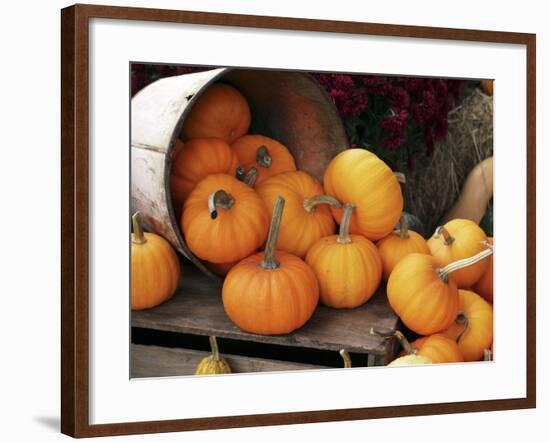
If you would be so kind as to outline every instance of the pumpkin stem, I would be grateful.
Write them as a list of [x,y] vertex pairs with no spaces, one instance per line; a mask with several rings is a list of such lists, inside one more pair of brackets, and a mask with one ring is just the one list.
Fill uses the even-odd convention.
[[408,239],[409,237],[408,224],[406,220],[406,217],[402,214],[399,220],[399,237],[402,239]]
[[459,324],[464,326],[462,331],[458,334],[455,340],[457,344],[461,342],[460,341],[468,329],[469,327],[469,319],[465,313],[466,312],[460,311],[455,321],[455,323]]
[[489,349],[485,349],[483,355],[483,361],[493,361],[493,352]]
[[264,253],[264,257],[260,264],[260,266],[264,269],[274,270],[280,267],[280,262],[275,258],[276,244],[279,232],[279,228],[285,203],[284,197],[278,196],[275,203],[272,216]]
[[313,213],[316,205],[321,204],[328,204],[333,207],[337,208],[341,208],[341,204],[338,200],[331,196],[327,195],[316,195],[303,201],[303,206],[305,210],[309,213]]
[[217,340],[215,336],[209,336],[209,340],[212,354],[212,358],[216,361],[220,361],[219,349],[218,347]]
[[142,217],[140,212],[136,212],[132,217],[133,233],[132,238],[132,242],[136,244],[143,244],[147,241],[143,232],[142,221]]
[[225,191],[221,189],[211,193],[208,198],[208,206],[210,215],[212,219],[216,219],[218,215],[217,209],[220,208],[227,210],[232,207],[235,201],[231,195]]
[[248,172],[244,175],[243,180],[243,182],[249,186],[250,187],[252,187],[256,181],[258,176],[258,171],[256,167],[251,167]]
[[416,350],[412,346],[406,338],[401,331],[397,330],[390,332],[382,332],[371,327],[369,331],[371,335],[377,336],[385,338],[390,338],[395,337],[403,348],[407,355],[412,355],[416,354]]
[[236,171],[235,178],[239,180],[240,181],[244,181],[245,176],[246,172],[245,168],[243,166],[239,165],[238,167],[237,165]]
[[404,173],[398,172],[393,172],[393,173],[397,180],[400,184],[406,184],[406,177]]
[[348,351],[345,349],[341,349],[339,352],[339,353],[342,358],[344,362],[344,368],[352,368],[352,365],[351,358]]
[[267,146],[263,145],[259,147],[258,148],[256,152],[256,162],[261,166],[265,168],[269,168],[272,164],[272,158],[269,154],[269,152],[267,148]]
[[344,211],[341,222],[339,228],[339,234],[336,241],[341,244],[346,244],[351,243],[351,239],[349,233],[349,226],[351,219],[352,214],[355,207],[352,203],[347,203],[344,207]]
[[471,257],[463,259],[453,262],[442,268],[437,269],[436,271],[438,275],[444,282],[448,282],[448,275],[453,272],[470,266],[475,264],[492,255],[493,253],[493,246],[487,243],[487,249],[486,249]]
[[447,229],[443,226],[440,226],[436,229],[435,234],[437,239],[441,234],[444,238],[444,244],[446,245],[450,245],[454,242],[455,238],[451,236]]

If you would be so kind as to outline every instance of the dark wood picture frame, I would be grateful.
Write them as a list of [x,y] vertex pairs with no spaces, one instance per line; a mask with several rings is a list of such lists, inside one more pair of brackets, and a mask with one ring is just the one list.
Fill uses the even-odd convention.
[[[61,432],[76,437],[84,437],[289,424],[382,418],[390,417],[532,408],[536,406],[536,350],[535,341],[536,319],[536,178],[535,174],[536,164],[536,36],[532,34],[365,23],[166,10],[89,5],[75,5],[61,10],[61,53],[62,57],[61,120],[61,288]],[[89,424],[89,319],[88,300],[89,220],[88,107],[89,70],[88,51],[89,21],[91,17],[124,20],[134,20],[311,31],[498,43],[525,44],[527,53],[527,233],[527,300],[526,311],[527,317],[526,398],[449,403],[266,414],[92,425]]]

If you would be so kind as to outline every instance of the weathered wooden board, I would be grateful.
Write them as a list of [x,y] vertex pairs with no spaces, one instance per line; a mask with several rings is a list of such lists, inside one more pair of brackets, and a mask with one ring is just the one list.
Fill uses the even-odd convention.
[[399,322],[388,303],[384,286],[364,305],[358,308],[349,310],[336,310],[319,305],[311,319],[300,329],[287,335],[269,336],[250,334],[240,329],[230,321],[225,313],[221,297],[221,283],[207,277],[187,263],[183,263],[180,287],[172,299],[164,304],[152,309],[132,313],[132,323],[134,327],[206,336],[211,335],[239,340],[334,351],[345,348],[352,352],[379,355],[386,357],[393,356],[394,347],[392,341],[369,335],[370,326],[385,331],[395,330]]
[[[193,375],[199,361],[210,353],[195,350],[142,345],[132,345],[132,357],[131,378],[174,376]],[[224,354],[223,357],[228,361],[233,373],[243,373],[316,369],[327,368],[322,366],[304,364],[281,361]]]

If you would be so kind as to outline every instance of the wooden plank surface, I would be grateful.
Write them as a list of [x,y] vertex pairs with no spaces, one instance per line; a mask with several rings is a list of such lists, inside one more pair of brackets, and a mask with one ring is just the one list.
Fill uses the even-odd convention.
[[256,335],[243,331],[231,322],[225,313],[221,297],[222,282],[211,280],[187,262],[183,262],[180,286],[171,300],[155,308],[132,313],[132,323],[134,327],[206,336],[211,335],[240,340],[334,351],[344,348],[354,352],[387,355],[393,348],[392,341],[368,335],[371,326],[384,331],[395,330],[398,325],[398,319],[389,306],[384,284],[368,302],[359,308],[347,310],[338,310],[319,305],[310,320],[301,328],[290,334],[275,336]]
[[[159,346],[137,345],[133,344],[131,350],[132,359],[131,378],[193,375],[200,359],[210,354],[208,352],[186,349],[158,347]],[[299,370],[328,368],[321,366],[304,364],[232,355],[223,355],[231,367],[233,373],[242,373]]]

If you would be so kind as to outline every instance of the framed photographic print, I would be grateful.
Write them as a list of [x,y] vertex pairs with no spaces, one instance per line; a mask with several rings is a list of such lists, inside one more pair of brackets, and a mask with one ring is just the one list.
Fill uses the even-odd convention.
[[102,6],[76,5],[62,10],[62,432],[77,437],[364,419],[535,407],[535,35],[527,34]]

